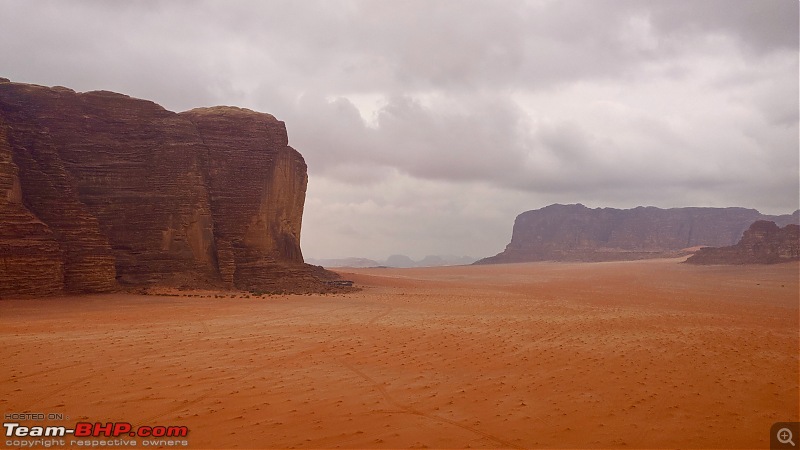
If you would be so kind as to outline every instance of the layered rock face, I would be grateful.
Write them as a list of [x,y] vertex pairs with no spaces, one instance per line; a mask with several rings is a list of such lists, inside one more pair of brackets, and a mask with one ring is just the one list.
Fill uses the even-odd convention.
[[692,264],[768,264],[800,260],[800,226],[792,223],[781,228],[774,221],[755,221],[744,233],[741,239],[736,245],[724,247],[705,247],[700,249],[685,262]]
[[766,216],[753,209],[735,208],[683,208],[663,209],[652,207],[641,207],[625,210],[609,208],[591,209],[577,203],[576,205],[554,205],[520,214],[515,222],[511,241],[503,252],[493,257],[485,258],[477,263],[503,263],[554,260],[559,261],[597,261],[626,260],[678,256],[690,253],[689,248],[701,246],[727,246],[736,243],[751,223],[762,218],[782,223],[797,223],[800,218],[800,212],[784,216]]
[[0,297],[11,294],[34,295],[38,293],[50,295],[62,292],[64,276],[64,259],[58,242],[52,230],[28,210],[22,203],[22,192],[17,168],[12,159],[11,147],[8,143],[6,126],[0,125],[0,219],[3,223],[0,227]]
[[77,93],[69,89],[0,82],[0,250],[2,294],[47,294],[59,292],[105,292],[121,286],[173,285],[178,286],[284,288],[311,283],[325,273],[304,264],[299,245],[301,220],[307,179],[304,159],[288,145],[284,124],[270,115],[234,108],[212,108],[176,114],[154,103],[109,92]]
[[202,164],[205,169],[207,186],[214,223],[214,244],[217,249],[219,271],[223,281],[248,288],[261,286],[275,278],[276,265],[304,263],[299,243],[302,217],[307,181],[307,167],[301,155],[288,145],[288,137],[284,123],[270,115],[232,107],[198,108],[179,114],[194,124],[207,149]]

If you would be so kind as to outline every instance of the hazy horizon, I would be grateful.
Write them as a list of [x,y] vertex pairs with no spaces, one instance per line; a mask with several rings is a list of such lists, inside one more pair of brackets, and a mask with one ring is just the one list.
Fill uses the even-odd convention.
[[[428,257],[464,257],[478,260],[494,255],[503,251],[511,239],[512,232],[509,228],[508,239],[504,245],[495,252],[489,255],[448,254],[434,254],[430,253],[410,255],[402,251],[398,251],[384,255],[365,256],[361,255],[342,255],[327,257],[320,257],[304,255],[306,261],[313,260],[312,263],[317,264],[318,262],[337,261],[352,259],[362,259],[371,260],[380,263],[385,263],[387,259],[393,256],[400,256],[407,257],[417,263],[421,262]],[[790,215],[800,211],[800,207],[798,209],[784,213],[773,214],[769,214],[759,211],[763,214],[777,216]],[[512,220],[511,225],[513,226],[515,220]],[[651,207],[646,205],[640,205],[638,206]],[[596,207],[601,209],[607,207]],[[528,211],[520,211],[523,213]]]
[[554,203],[581,203],[589,207],[744,207],[775,215],[792,213],[800,202],[799,52],[798,2],[773,0],[755,2],[715,0],[658,2],[630,0],[568,1],[273,1],[269,2],[159,1],[129,2],[0,0],[0,55],[5,63],[0,76],[18,82],[65,86],[81,91],[106,89],[154,101],[175,112],[202,106],[233,105],[269,113],[286,122],[290,144],[304,155],[310,172],[300,245],[306,258],[383,257],[402,253],[417,260],[427,255],[467,255],[477,258],[494,255],[506,247],[516,215]]

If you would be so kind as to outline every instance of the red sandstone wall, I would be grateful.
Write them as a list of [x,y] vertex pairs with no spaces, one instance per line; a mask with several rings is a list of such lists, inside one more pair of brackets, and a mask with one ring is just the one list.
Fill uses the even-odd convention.
[[0,81],[0,199],[0,250],[2,293],[104,292],[120,287],[158,284],[197,287],[269,286],[290,283],[294,278],[312,282],[311,269],[304,266],[299,241],[307,179],[304,158],[289,146],[285,126],[271,115],[227,107],[209,108],[176,114],[148,101],[105,91],[78,93],[66,88],[53,88]]

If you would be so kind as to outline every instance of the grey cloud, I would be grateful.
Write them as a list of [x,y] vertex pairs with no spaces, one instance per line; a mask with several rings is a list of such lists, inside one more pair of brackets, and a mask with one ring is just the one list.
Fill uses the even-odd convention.
[[[523,155],[522,143],[524,130],[520,125],[521,113],[514,105],[501,99],[455,99],[449,103],[424,106],[417,100],[403,95],[388,99],[387,105],[379,111],[376,128],[367,127],[353,103],[341,98],[327,101],[318,97],[301,99],[290,122],[299,123],[289,128],[293,135],[292,141],[309,152],[316,165],[312,170],[320,174],[345,173],[339,166],[343,164],[351,165],[394,167],[421,178],[456,180],[496,180],[516,171]],[[360,177],[347,178],[359,182]]]
[[651,2],[653,23],[664,32],[697,35],[716,33],[728,34],[735,37],[746,49],[763,54],[778,50],[795,50],[798,45],[798,15],[800,11],[798,2],[781,0],[738,1],[734,2],[727,0],[674,0],[667,2]]
[[455,180],[497,179],[512,171],[519,157],[518,142],[518,113],[510,103],[496,100],[473,99],[465,104],[458,102],[427,108],[408,98],[395,98],[381,111],[378,122],[379,130],[385,134],[388,143],[394,143],[398,158],[396,163],[413,175],[429,178],[441,178]]
[[[683,46],[695,44],[711,31],[727,34],[765,51],[791,44],[791,17],[784,1],[755,9],[752,2],[679,1],[675,2],[616,1],[502,2],[476,1],[384,1],[160,2],[71,2],[67,8],[56,2],[4,0],[7,17],[37,16],[37,20],[9,24],[10,35],[26,40],[6,44],[7,50],[26,47],[32,38],[38,50],[49,49],[44,59],[54,54],[74,57],[75,51],[64,52],[60,49],[80,49],[101,68],[122,67],[105,78],[145,76],[146,70],[163,71],[164,65],[195,70],[194,76],[207,83],[213,81],[211,73],[226,74],[228,79],[245,79],[254,84],[284,84],[297,89],[378,90],[394,94],[427,89],[464,90],[510,88],[545,89],[551,85],[600,76],[611,77],[633,72],[640,64],[679,52]],[[653,48],[643,45],[647,32],[656,44]]]

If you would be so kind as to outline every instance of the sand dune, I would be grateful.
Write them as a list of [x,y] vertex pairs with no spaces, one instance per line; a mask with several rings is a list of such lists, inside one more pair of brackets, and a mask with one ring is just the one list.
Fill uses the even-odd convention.
[[0,409],[6,412],[59,412],[69,416],[64,425],[80,421],[127,421],[137,425],[187,425],[193,448],[401,448],[506,447],[517,448],[766,447],[771,423],[798,419],[798,268],[796,263],[765,266],[686,266],[671,260],[633,262],[580,264],[543,263],[413,269],[340,269],[363,290],[348,294],[246,298],[242,295],[218,297],[107,295],[50,299],[0,301],[0,353],[2,357]]

